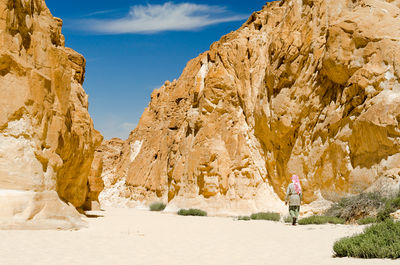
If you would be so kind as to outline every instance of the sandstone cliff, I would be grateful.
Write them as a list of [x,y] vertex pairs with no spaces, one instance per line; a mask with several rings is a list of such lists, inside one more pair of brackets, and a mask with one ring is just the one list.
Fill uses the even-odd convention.
[[83,210],[100,210],[99,197],[100,192],[102,192],[104,188],[104,182],[101,176],[103,169],[103,156],[99,150],[96,150],[94,156],[88,178],[88,189],[85,204],[82,206]]
[[113,168],[116,178],[125,183],[131,199],[147,201],[162,200],[178,207],[202,207],[212,211],[248,211],[281,209],[285,190],[292,173],[301,176],[305,202],[309,203],[318,199],[334,200],[341,196],[373,189],[388,191],[395,188],[400,179],[400,57],[397,53],[400,49],[400,0],[286,0],[269,3],[260,11],[253,14],[241,28],[225,36],[211,46],[209,51],[190,61],[177,81],[168,82],[152,93],[151,100],[138,125],[122,148],[122,154]]
[[64,37],[61,33],[62,21],[53,17],[45,4],[44,0],[0,0],[0,105],[2,110],[0,114],[0,205],[0,228],[73,228],[82,225],[79,213],[74,209],[81,207],[86,201],[88,176],[93,158],[94,149],[100,144],[102,137],[93,127],[92,121],[88,113],[88,98],[82,87],[85,70],[85,60],[82,55],[64,46]]
[[125,178],[121,178],[116,174],[118,170],[117,169],[120,158],[123,156],[123,148],[126,143],[122,140],[117,138],[113,138],[113,139],[105,141],[102,144],[96,151],[96,157],[101,157],[103,161],[103,169],[101,173],[101,177],[104,182],[104,187],[99,196],[99,201],[103,207],[119,205],[117,206],[133,206],[131,200],[130,201],[131,192],[126,184]]

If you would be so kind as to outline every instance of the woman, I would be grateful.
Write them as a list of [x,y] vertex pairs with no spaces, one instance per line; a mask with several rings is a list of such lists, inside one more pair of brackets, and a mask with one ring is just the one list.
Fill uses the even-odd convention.
[[285,204],[286,206],[289,202],[289,211],[290,215],[292,218],[292,225],[296,225],[296,222],[299,214],[301,201],[302,197],[301,185],[300,184],[299,178],[297,175],[293,175],[291,179],[292,179],[292,183],[289,184],[287,188],[286,196],[285,200]]

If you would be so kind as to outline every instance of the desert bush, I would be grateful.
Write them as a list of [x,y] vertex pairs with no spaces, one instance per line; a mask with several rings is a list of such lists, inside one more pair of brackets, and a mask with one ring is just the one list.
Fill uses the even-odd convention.
[[264,220],[279,221],[280,219],[280,215],[279,213],[271,212],[258,212],[260,213],[255,213],[250,216],[251,219],[256,220]]
[[286,223],[292,223],[293,220],[291,216],[290,215],[286,215],[285,217],[284,215],[283,221]]
[[345,220],[344,219],[332,216],[325,216],[316,215],[300,219],[298,222],[299,225],[319,224],[325,224],[329,223],[334,224],[344,224],[345,222]]
[[371,212],[378,212],[381,207],[385,204],[386,198],[377,192],[373,192],[369,193],[362,193],[358,195],[342,198],[339,202],[335,203],[325,212],[324,216],[332,216],[342,218],[346,220],[347,222],[352,221],[371,215]]
[[335,242],[333,249],[336,257],[346,257],[369,258],[390,258],[395,259],[400,258],[400,222],[395,222],[391,220],[386,220],[386,221],[373,225],[365,229],[363,233],[350,237],[343,238]]
[[238,216],[237,220],[241,220],[248,221],[252,219],[248,216]]
[[384,221],[388,219],[390,219],[390,214],[400,209],[400,193],[395,196],[391,198],[387,199],[387,200],[385,204],[378,213],[377,216],[377,220],[380,221]]
[[207,216],[207,212],[204,211],[199,209],[194,209],[190,208],[192,209],[180,209],[177,214],[179,215],[186,216]]
[[166,205],[164,203],[160,202],[155,202],[151,204],[149,208],[150,208],[150,211],[163,211],[166,207]]
[[370,223],[375,223],[377,222],[377,218],[373,216],[368,216],[366,217],[365,217],[361,219],[360,218],[357,222],[357,224],[361,225],[372,224]]

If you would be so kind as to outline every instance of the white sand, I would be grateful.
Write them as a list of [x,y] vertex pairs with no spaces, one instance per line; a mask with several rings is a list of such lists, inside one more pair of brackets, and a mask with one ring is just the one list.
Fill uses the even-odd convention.
[[170,214],[131,209],[109,209],[104,212],[97,212],[105,217],[87,219],[90,227],[79,231],[0,231],[0,264],[9,265],[37,264],[50,265],[66,264],[70,265],[79,264],[89,265],[94,264],[126,265],[131,264],[171,264],[175,265],[182,264],[189,265],[194,264],[237,265],[264,264],[278,265],[291,264],[301,265],[350,264],[400,264],[400,260],[369,260],[342,258],[332,258],[332,246],[335,240],[362,230],[360,226],[327,225],[291,226],[287,224],[264,221],[236,221],[231,218],[203,217],[186,217]]

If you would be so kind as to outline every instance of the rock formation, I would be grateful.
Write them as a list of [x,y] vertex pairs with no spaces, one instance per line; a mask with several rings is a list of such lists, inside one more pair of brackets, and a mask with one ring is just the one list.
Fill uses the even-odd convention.
[[391,191],[400,180],[400,57],[397,53],[400,49],[400,0],[283,0],[269,3],[259,12],[255,12],[241,28],[225,36],[211,45],[210,50],[190,61],[177,81],[168,82],[152,93],[150,103],[144,112],[137,127],[123,146],[121,155],[113,168],[116,179],[126,183],[131,199],[147,201],[162,200],[178,207],[202,207],[214,213],[218,210],[246,212],[281,209],[286,187],[292,173],[301,176],[305,202],[310,203],[319,199],[334,200],[341,196],[376,189]]
[[125,143],[122,139],[114,138],[113,139],[105,141],[102,144],[96,151],[96,157],[98,156],[103,159],[103,170],[101,173],[101,177],[104,182],[104,187],[102,191],[99,196],[99,200],[102,206],[112,206],[116,205],[121,206],[133,206],[130,197],[131,193],[128,186],[124,184],[126,184],[125,178],[119,178],[116,173],[119,159],[123,156],[123,148]]
[[102,137],[93,127],[92,121],[88,113],[88,98],[82,87],[85,70],[85,60],[82,55],[64,46],[64,37],[61,33],[62,21],[52,16],[45,4],[44,0],[0,0],[0,107],[0,170],[0,228],[76,228],[82,225],[80,215],[75,208],[80,208],[85,202],[88,190],[87,182],[95,148],[100,144]]
[[103,156],[99,150],[96,150],[94,156],[94,157],[89,174],[88,179],[88,192],[86,198],[85,204],[83,206],[83,210],[101,210],[98,197],[100,193],[104,188],[104,184],[103,180],[101,176],[103,169]]

